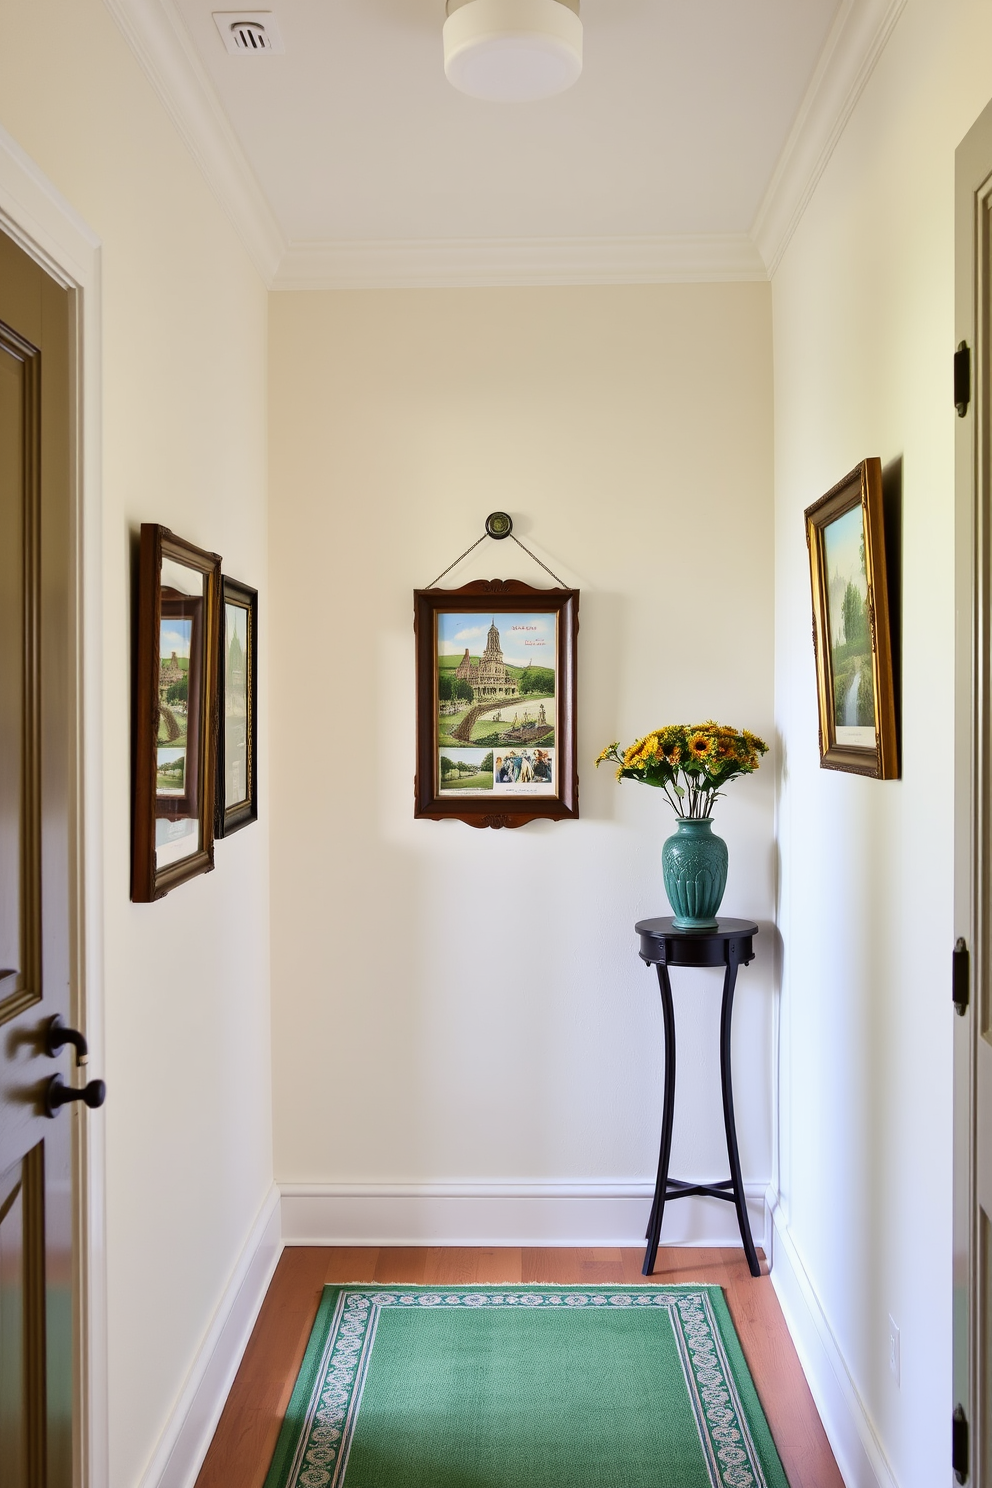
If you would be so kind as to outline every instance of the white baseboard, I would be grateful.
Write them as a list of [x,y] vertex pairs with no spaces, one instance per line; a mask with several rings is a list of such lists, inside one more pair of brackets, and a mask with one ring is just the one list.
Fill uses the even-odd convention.
[[[282,1234],[286,1245],[442,1245],[473,1246],[642,1247],[653,1189],[649,1183],[605,1183],[497,1184],[281,1184]],[[739,1245],[740,1239],[733,1204],[694,1195],[666,1206],[662,1237],[665,1245],[704,1246]],[[749,1215],[756,1246],[765,1245],[765,1188],[760,1185],[746,1185]]]
[[274,1185],[260,1210],[192,1366],[183,1389],[141,1481],[140,1488],[193,1488],[282,1249],[279,1192]]
[[831,1328],[775,1197],[769,1190],[767,1207],[771,1229],[771,1278],[818,1411],[846,1488],[899,1488],[866,1407]]

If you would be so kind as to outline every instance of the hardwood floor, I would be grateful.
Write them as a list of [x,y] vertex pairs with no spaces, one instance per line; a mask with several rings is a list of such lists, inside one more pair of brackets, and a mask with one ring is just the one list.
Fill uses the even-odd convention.
[[[642,1251],[625,1249],[407,1248],[291,1247],[283,1252],[197,1482],[197,1488],[262,1488],[324,1284],[358,1281],[419,1284],[524,1283],[641,1283]],[[654,1283],[704,1282],[721,1284],[792,1488],[844,1488],[768,1276],[752,1279],[740,1249],[703,1250],[661,1247]]]

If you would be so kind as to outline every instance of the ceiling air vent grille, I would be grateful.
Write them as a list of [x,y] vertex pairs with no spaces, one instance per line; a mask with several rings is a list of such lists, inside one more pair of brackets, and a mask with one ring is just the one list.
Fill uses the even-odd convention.
[[239,55],[256,55],[266,53],[283,53],[285,49],[274,14],[267,11],[243,11],[239,12],[214,12],[213,17],[228,53]]

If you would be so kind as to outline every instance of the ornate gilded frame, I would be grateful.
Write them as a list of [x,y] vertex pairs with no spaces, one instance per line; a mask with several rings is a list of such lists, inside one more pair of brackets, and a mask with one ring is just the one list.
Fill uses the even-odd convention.
[[[899,764],[883,504],[881,463],[869,457],[805,511],[806,535],[810,561],[821,767],[882,779],[898,778]],[[860,525],[860,554],[850,576],[838,560]],[[846,606],[853,591],[850,628]],[[829,568],[831,546],[834,552],[834,573]],[[866,718],[869,706],[869,678],[871,719]],[[852,518],[860,511],[860,524]]]

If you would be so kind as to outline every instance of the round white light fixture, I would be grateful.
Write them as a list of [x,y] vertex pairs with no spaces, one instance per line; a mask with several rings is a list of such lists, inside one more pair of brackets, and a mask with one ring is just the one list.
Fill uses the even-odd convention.
[[528,101],[552,96],[572,86],[581,75],[583,33],[578,0],[447,0],[447,17],[443,29],[445,76],[461,92],[486,100],[506,102]]

